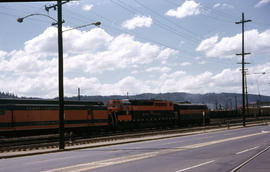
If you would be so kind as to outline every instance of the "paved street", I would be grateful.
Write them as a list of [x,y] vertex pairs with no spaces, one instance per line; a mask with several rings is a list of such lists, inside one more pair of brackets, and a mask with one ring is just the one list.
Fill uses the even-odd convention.
[[[97,148],[46,154],[0,160],[0,171],[7,172],[28,172],[45,171],[49,172],[68,171],[90,171],[103,172],[108,171],[112,172],[127,171],[141,171],[180,172],[184,171],[191,172],[215,171],[222,172],[229,171],[233,169],[269,146],[270,140],[270,126],[257,126],[255,127],[243,128],[239,129],[222,131],[186,136],[157,140],[126,144]],[[245,171],[255,168],[259,170],[267,172],[270,167],[270,149],[251,161],[245,166],[240,169],[240,171]]]

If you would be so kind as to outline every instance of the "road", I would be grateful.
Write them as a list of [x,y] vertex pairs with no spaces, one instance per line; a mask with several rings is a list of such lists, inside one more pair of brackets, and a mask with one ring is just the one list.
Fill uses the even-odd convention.
[[270,150],[265,149],[270,146],[270,126],[259,126],[214,132],[157,140],[110,146],[99,148],[86,149],[46,154],[6,159],[0,160],[0,171],[7,172],[32,172],[40,171],[53,172],[68,171],[77,172],[84,171],[107,172],[107,171],[114,172],[124,171],[133,172],[137,171],[142,172],[146,171],[161,172],[207,172],[211,171],[226,172],[230,171],[260,152],[264,150],[266,151],[252,160],[238,171],[247,171],[255,168],[263,172],[269,171],[270,167]]

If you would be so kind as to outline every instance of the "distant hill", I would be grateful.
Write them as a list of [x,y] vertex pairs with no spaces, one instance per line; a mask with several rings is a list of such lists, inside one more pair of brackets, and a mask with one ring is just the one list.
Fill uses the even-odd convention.
[[12,93],[8,93],[0,92],[0,98],[19,98],[17,96]]
[[[242,104],[242,94],[232,93],[217,93],[197,94],[193,94],[181,92],[176,92],[174,93],[163,93],[157,94],[147,93],[135,95],[127,96],[114,95],[110,96],[80,96],[80,100],[89,101],[100,101],[105,103],[109,100],[114,99],[127,99],[125,98],[134,99],[158,99],[167,100],[175,102],[183,102],[187,101],[196,104],[207,104],[209,108],[213,109],[217,109],[221,108],[226,109],[235,109],[235,107]],[[249,104],[254,104],[259,101],[264,102],[270,102],[270,96],[261,96],[250,94],[248,94],[248,98]],[[0,92],[0,98],[12,98],[35,99],[41,99],[36,97],[35,98],[31,97],[17,97],[17,96],[13,94]],[[65,97],[65,100],[78,100],[78,97]],[[58,98],[54,98],[54,100],[56,99]]]
[[[169,100],[175,102],[181,102],[188,101],[192,103],[203,104],[207,104],[210,108],[215,109],[217,108],[234,109],[237,105],[242,104],[242,94],[230,93],[217,93],[197,94],[193,94],[180,92],[176,92],[174,93],[164,93],[156,94],[148,93],[136,95],[128,96],[129,99],[156,99]],[[80,96],[80,100],[97,101],[101,101],[105,103],[109,100],[112,99],[125,99],[128,97],[126,96],[113,95],[111,96]],[[258,101],[265,102],[270,102],[270,96],[261,96],[250,94],[248,94],[248,98],[249,104],[254,103]],[[64,99],[74,100],[78,100],[78,97],[69,97]]]

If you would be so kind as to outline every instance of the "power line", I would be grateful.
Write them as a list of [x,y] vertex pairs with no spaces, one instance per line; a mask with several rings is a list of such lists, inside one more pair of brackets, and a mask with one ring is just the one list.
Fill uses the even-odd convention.
[[[195,45],[194,43],[197,43],[197,41],[190,37],[180,33],[176,30],[170,26],[163,23],[158,20],[155,20],[154,23],[160,28],[169,32],[173,33],[175,35],[179,36],[180,38],[184,38],[189,41],[193,42],[193,44]],[[134,8],[127,5],[123,5],[123,4],[122,0],[120,3],[112,0],[110,0],[114,3],[131,14],[133,15],[137,13],[143,13]],[[122,1],[122,5],[121,3]]]
[[[130,35],[134,35],[132,34],[135,33],[137,38],[138,38],[147,42],[152,42],[160,46],[176,50],[180,51],[181,54],[185,55],[185,54],[189,56],[194,56],[193,54],[184,50],[180,50],[179,48],[168,45],[159,41],[148,38],[146,36],[142,36],[134,31],[126,31],[122,30],[119,28],[114,24],[115,22],[110,19],[99,14],[97,12],[91,11],[91,13],[98,17],[103,19],[109,23],[113,23],[111,24],[106,24],[106,22],[102,22],[102,25],[105,26],[109,27],[113,30],[120,34],[125,33]],[[79,18],[75,15],[80,16],[82,22],[83,21],[87,21],[88,17],[82,16],[84,15],[79,15],[75,12],[73,12],[74,19],[75,18]]]
[[[185,32],[189,34],[189,36],[194,37],[193,39],[197,40],[195,41],[200,41],[200,36],[193,32],[187,29],[182,26],[181,26],[177,23],[176,23],[171,20],[165,19],[163,15],[160,14],[152,9],[148,7],[142,3],[136,0],[134,0],[135,2],[146,9],[150,11],[154,14],[167,21],[179,28],[183,29]],[[199,39],[195,37],[194,36],[194,35],[198,37],[199,37]]]

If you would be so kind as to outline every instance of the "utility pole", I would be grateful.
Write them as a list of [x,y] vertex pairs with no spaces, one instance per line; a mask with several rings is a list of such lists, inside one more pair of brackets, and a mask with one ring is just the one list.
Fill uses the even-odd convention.
[[[23,19],[34,15],[40,15],[48,17],[56,22],[51,25],[58,25],[58,57],[59,55],[58,64],[58,68],[59,74],[58,72],[59,88],[59,148],[60,150],[64,150],[65,146],[64,129],[64,101],[64,94],[63,73],[63,42],[62,33],[70,30],[85,27],[91,25],[99,26],[102,22],[97,22],[80,26],[66,30],[62,31],[62,25],[64,22],[64,20],[62,20],[62,5],[69,2],[71,0],[66,0],[62,2],[62,0],[37,0],[40,1],[45,1],[43,2],[50,1],[57,1],[56,5],[49,6],[45,6],[45,9],[48,13],[51,8],[55,9],[54,10],[58,9],[58,20],[56,20],[48,15],[44,14],[37,13],[28,15],[22,18],[18,18],[17,20],[19,23],[23,22]],[[11,2],[37,2],[34,0],[15,0]],[[5,2],[10,2],[12,1],[1,0],[0,3]]]
[[246,107],[247,115],[249,115],[249,104],[248,97],[247,84],[247,77],[246,76],[247,74],[245,70],[245,87],[246,101]]
[[237,96],[235,96],[235,109],[237,113]]
[[238,22],[235,22],[235,24],[242,24],[242,53],[236,54],[237,55],[241,55],[242,57],[242,64],[241,62],[242,66],[242,108],[243,124],[244,128],[245,126],[245,70],[244,72],[245,68],[245,63],[244,59],[245,55],[251,54],[249,53],[245,53],[244,48],[244,23],[249,22],[251,22],[251,20],[245,20],[244,17],[244,13],[242,13],[242,20]]
[[58,58],[59,67],[58,71],[59,75],[58,78],[59,76],[59,132],[60,136],[59,147],[60,150],[64,150],[65,146],[64,130],[64,95],[63,76],[63,48],[62,29],[62,1],[60,0],[57,1],[58,17],[58,52],[59,60]]
[[57,21],[58,27],[58,71],[59,91],[59,148],[60,150],[64,150],[65,148],[65,141],[64,132],[65,134],[64,121],[64,93],[63,74],[63,47],[62,28],[62,22],[63,24],[62,15],[62,4],[64,4],[68,2],[68,1],[61,2],[63,1],[61,0],[57,0],[57,4],[55,5],[49,6],[45,6],[45,10],[48,11],[52,8],[55,9],[57,8],[58,17]]
[[78,99],[80,102],[80,88],[78,88]]

